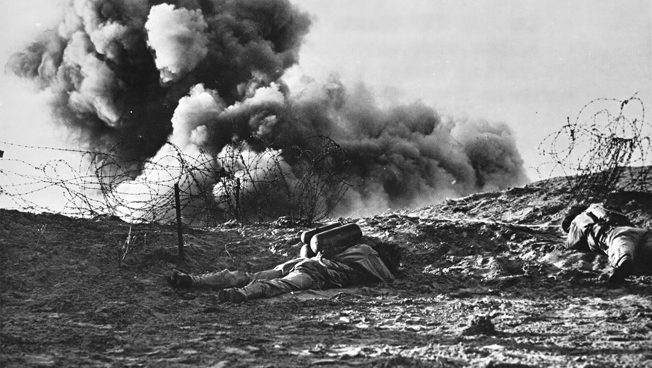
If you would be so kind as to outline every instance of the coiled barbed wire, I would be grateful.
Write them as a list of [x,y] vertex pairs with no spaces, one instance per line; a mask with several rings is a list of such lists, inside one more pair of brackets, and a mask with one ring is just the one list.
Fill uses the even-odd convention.
[[[167,213],[173,201],[171,186],[182,178],[181,173],[186,165],[187,158],[177,150],[175,155],[171,154],[158,156],[154,159],[142,162],[128,161],[110,152],[101,152],[22,145],[9,142],[0,142],[6,148],[14,148],[18,151],[12,156],[10,149],[0,163],[0,185],[3,197],[10,200],[13,208],[36,212],[53,212],[76,217],[92,217],[102,214],[117,215],[126,215],[131,220],[138,221],[149,217],[155,220],[160,220],[162,214]],[[146,185],[121,185],[137,177],[134,167],[151,167],[150,171],[157,173],[159,177],[150,176]],[[18,153],[29,152],[29,156],[49,157],[70,154],[74,158],[57,158],[40,162],[19,158]],[[44,193],[50,197],[45,199],[38,196]]]
[[[169,141],[154,158],[147,160],[128,160],[111,152],[102,152],[23,145],[0,141],[3,146],[37,153],[52,152],[56,156],[74,154],[78,161],[74,166],[69,159],[57,158],[38,163],[15,157],[10,151],[0,161],[0,199],[4,199],[2,206],[33,212],[53,212],[75,217],[117,216],[128,221],[139,222],[172,222],[175,215],[174,184],[180,187],[181,209],[185,223],[215,224],[230,219],[246,221],[255,214],[260,219],[286,214],[292,217],[302,217],[311,222],[328,214],[342,197],[348,186],[340,170],[346,155],[335,142],[326,137],[312,137],[318,140],[315,151],[296,147],[289,147],[285,150],[257,152],[248,149],[246,142],[230,146],[221,157],[202,152],[186,153]],[[270,206],[270,191],[282,194],[283,208]],[[292,155],[295,164],[291,173],[284,162],[283,154]],[[51,198],[35,198],[44,193]]]
[[601,98],[592,100],[583,106],[574,120],[567,118],[567,123],[544,139],[538,147],[540,155],[549,159],[536,169],[542,177],[566,176],[569,187],[573,192],[580,196],[599,198],[610,192],[617,190],[637,190],[648,191],[652,190],[652,125],[645,120],[645,109],[643,101],[635,95],[627,99]]

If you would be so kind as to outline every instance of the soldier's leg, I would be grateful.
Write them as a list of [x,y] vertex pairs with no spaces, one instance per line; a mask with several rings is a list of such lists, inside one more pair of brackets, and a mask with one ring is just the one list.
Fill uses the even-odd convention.
[[286,262],[275,267],[274,269],[261,271],[254,273],[250,273],[242,271],[235,271],[225,270],[196,275],[187,274],[180,271],[174,271],[167,281],[173,286],[186,288],[195,287],[211,289],[219,289],[243,287],[254,280],[267,280],[280,278],[288,274],[292,267],[300,261],[300,259],[295,259]]
[[304,259],[292,259],[276,266],[273,269],[257,272],[251,275],[251,281],[256,280],[270,280],[274,279],[281,278],[289,274],[297,263],[301,262]]
[[637,255],[634,263],[635,267],[634,273],[644,275],[652,275],[652,230],[647,230],[641,237],[637,251]]
[[634,271],[640,241],[643,234],[638,229],[629,227],[619,227],[614,230],[609,242],[607,255],[608,255],[610,264],[614,270],[610,278],[611,282],[617,283],[621,282]]
[[255,280],[243,287],[239,288],[231,288],[223,290],[218,294],[218,300],[223,301],[241,302],[247,300],[267,297],[271,297],[300,290],[305,290],[315,288],[322,288],[323,282],[316,281],[315,279],[306,273],[298,271],[294,271],[283,277],[270,280]]
[[270,280],[280,278],[288,274],[290,269],[297,263],[297,260],[291,260],[277,266],[273,269],[260,271],[255,273],[251,273],[240,271],[232,271],[226,270],[204,274],[205,275],[192,276],[193,284],[197,286],[204,286],[218,289],[222,289],[232,287],[242,287],[255,280]]
[[249,283],[252,279],[252,275],[246,272],[240,271],[232,271],[228,270],[225,270],[198,275],[190,275],[193,287],[200,287],[212,289],[222,289],[232,287],[240,287]]

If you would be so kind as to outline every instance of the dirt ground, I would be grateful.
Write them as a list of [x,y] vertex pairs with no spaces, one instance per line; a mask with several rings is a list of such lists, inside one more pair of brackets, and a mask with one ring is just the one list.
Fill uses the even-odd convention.
[[[273,266],[298,254],[299,233],[306,228],[273,223],[183,229],[187,259],[179,262],[176,246],[177,236],[174,226],[125,223],[116,218],[74,219],[57,215],[0,210],[1,278],[0,367],[92,366],[151,367],[513,367],[652,367],[652,276],[632,277],[621,287],[610,287],[603,278],[608,269],[604,256],[564,251],[557,224],[561,214],[571,203],[572,193],[564,191],[562,182],[553,180],[495,193],[479,194],[419,209],[390,212],[367,218],[338,219],[359,224],[368,239],[398,243],[404,251],[400,277],[394,284],[305,292],[239,304],[217,303],[210,291],[180,291],[169,288],[163,278],[175,267],[198,273],[221,268],[255,270]],[[616,193],[606,200],[629,214],[638,225],[652,227],[652,193]]]

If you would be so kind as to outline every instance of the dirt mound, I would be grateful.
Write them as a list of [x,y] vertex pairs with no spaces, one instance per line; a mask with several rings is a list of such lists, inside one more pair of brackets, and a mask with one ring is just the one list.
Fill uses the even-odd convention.
[[[339,220],[359,224],[367,240],[398,243],[405,252],[399,279],[390,285],[302,292],[243,304],[218,304],[210,291],[174,291],[163,280],[173,267],[199,273],[221,268],[255,270],[270,267],[298,254],[302,225],[285,221],[248,225],[226,224],[212,228],[184,228],[187,258],[181,262],[176,255],[177,230],[171,226],[126,223],[116,218],[74,219],[57,215],[0,210],[0,240],[2,244],[0,300],[3,310],[0,335],[0,365],[11,367],[36,366],[160,366],[262,367],[347,366],[379,367],[542,366],[652,366],[652,277],[633,277],[623,287],[608,288],[603,275],[609,269],[603,256],[565,251],[557,223],[575,199],[559,178],[499,192],[478,194],[417,209],[391,212],[371,217]],[[651,227],[652,196],[649,191],[612,193],[605,200],[629,215],[638,225]]]

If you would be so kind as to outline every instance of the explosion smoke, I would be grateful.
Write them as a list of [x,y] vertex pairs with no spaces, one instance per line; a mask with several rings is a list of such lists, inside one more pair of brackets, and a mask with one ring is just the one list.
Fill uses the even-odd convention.
[[208,52],[207,46],[208,40],[206,33],[207,25],[200,10],[175,9],[173,5],[161,4],[151,8],[148,20],[145,24],[148,36],[148,44],[156,54],[155,63],[160,72],[161,81],[168,82],[177,80],[185,74],[193,70],[206,56]]
[[179,1],[175,2],[119,0],[73,0],[57,30],[50,31],[9,62],[9,66],[16,74],[36,79],[41,87],[51,90],[55,96],[53,103],[55,117],[78,135],[87,149],[111,150],[123,156],[125,162],[150,158],[158,151],[172,131],[170,119],[180,100],[194,84],[202,83],[208,88],[215,90],[230,104],[242,98],[242,91],[255,75],[262,80],[276,80],[283,70],[296,62],[299,43],[309,24],[307,16],[298,12],[286,1]]
[[[213,156],[218,166],[224,148],[245,141],[252,141],[246,147],[253,153],[280,152],[281,163],[276,167],[290,178],[298,177],[299,161],[287,147],[297,147],[307,152],[319,149],[312,137],[329,137],[348,154],[348,165],[341,165],[338,170],[354,185],[338,211],[345,212],[367,209],[414,206],[435,198],[501,188],[526,182],[523,165],[510,130],[503,124],[442,118],[433,109],[421,103],[381,108],[363,85],[348,90],[334,77],[324,85],[304,78],[299,83],[283,77],[287,69],[297,63],[300,43],[309,26],[309,18],[285,0],[181,0],[177,1],[73,0],[59,29],[46,34],[10,61],[10,67],[17,74],[37,80],[40,86],[54,92],[53,109],[55,116],[75,133],[87,149],[117,152],[126,164],[153,157],[167,140],[187,152]],[[132,165],[135,175],[142,172],[142,165]]]

